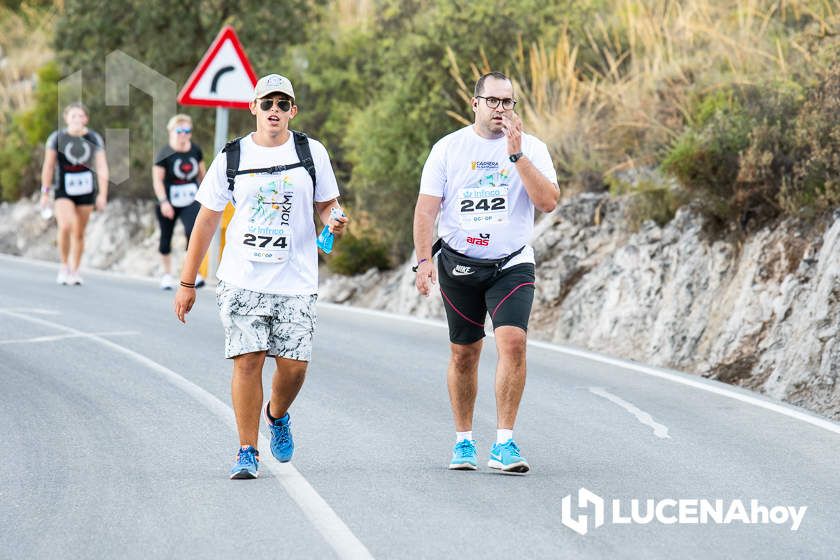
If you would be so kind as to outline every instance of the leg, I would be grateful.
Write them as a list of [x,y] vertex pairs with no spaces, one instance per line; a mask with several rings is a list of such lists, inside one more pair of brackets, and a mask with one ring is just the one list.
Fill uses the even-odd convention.
[[487,312],[482,289],[464,285],[450,277],[439,259],[438,266],[438,277],[449,329],[451,355],[447,373],[447,384],[457,433],[471,431],[475,401],[477,392],[477,372],[482,345],[482,340],[485,335],[483,322]]
[[63,266],[69,267],[70,243],[71,233],[75,227],[76,215],[74,202],[67,198],[56,198],[54,206],[54,211],[58,227],[57,236],[57,243],[61,262]]
[[258,435],[261,409],[263,396],[262,379],[262,370],[265,359],[265,351],[244,354],[234,357],[234,365],[231,386],[232,401],[235,414],[241,447],[250,445],[258,449]]
[[171,274],[171,241],[175,223],[175,219],[164,217],[158,204],[155,209],[159,225],[160,231],[159,249],[164,274]]
[[483,340],[479,340],[470,344],[461,344],[451,343],[451,356],[447,373],[447,382],[454,419],[457,432],[464,432],[472,430],[473,415],[477,392],[477,372]]
[[495,386],[497,406],[497,428],[508,430],[513,429],[524,388],[526,376],[526,356],[527,328],[535,290],[534,279],[534,266],[530,264],[521,264],[504,270],[487,293],[487,303],[494,325],[498,357]]
[[200,210],[201,206],[199,202],[195,201],[191,205],[180,210],[180,218],[184,228],[188,248],[191,235],[198,213]]
[[280,418],[284,416],[295,399],[304,383],[308,362],[279,357],[275,357],[276,368],[272,383],[270,401],[270,413],[273,418]]
[[501,326],[495,330],[495,334],[498,356],[498,362],[495,381],[495,389],[497,409],[497,428],[513,430],[514,425],[524,389],[526,378],[526,345],[527,337],[525,331],[518,327],[510,326]]
[[86,227],[93,209],[93,205],[81,205],[75,207],[76,220],[75,220],[71,238],[71,256],[70,267],[72,272],[78,271],[84,248],[84,239]]

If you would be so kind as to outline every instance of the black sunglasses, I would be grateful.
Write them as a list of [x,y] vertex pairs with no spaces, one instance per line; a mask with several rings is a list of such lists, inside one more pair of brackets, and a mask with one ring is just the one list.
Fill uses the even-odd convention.
[[264,111],[269,111],[275,103],[275,100],[277,106],[281,111],[286,112],[290,111],[293,102],[287,99],[279,99],[265,99],[261,100],[259,104],[260,108]]

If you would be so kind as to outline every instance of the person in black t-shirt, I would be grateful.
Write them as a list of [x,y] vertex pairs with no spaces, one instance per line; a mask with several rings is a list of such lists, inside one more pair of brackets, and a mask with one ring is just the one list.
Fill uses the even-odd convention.
[[41,208],[47,208],[50,200],[50,192],[55,185],[54,212],[58,227],[57,242],[61,263],[56,282],[65,285],[82,285],[82,280],[79,274],[79,268],[84,246],[85,229],[95,205],[97,210],[104,211],[107,201],[109,175],[102,137],[94,131],[87,128],[89,117],[88,109],[81,103],[72,103],[64,109],[63,116],[67,127],[53,132],[47,140],[41,175]]
[[[158,203],[156,213],[160,227],[160,242],[159,247],[163,271],[160,284],[162,289],[169,290],[174,288],[171,260],[171,242],[176,219],[180,218],[184,227],[188,243],[200,206],[195,197],[198,186],[206,172],[202,151],[199,146],[191,142],[192,120],[188,115],[178,114],[170,119],[167,126],[169,133],[169,143],[158,152],[153,168],[153,186]],[[199,276],[196,285],[204,284]]]

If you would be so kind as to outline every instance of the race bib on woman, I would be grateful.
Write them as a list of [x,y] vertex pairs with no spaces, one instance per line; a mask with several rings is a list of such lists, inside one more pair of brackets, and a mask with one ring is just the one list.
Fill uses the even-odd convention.
[[169,199],[173,207],[181,208],[189,206],[195,201],[197,190],[197,185],[194,183],[186,183],[188,184],[172,185],[170,186]]
[[64,173],[64,189],[67,195],[72,196],[80,196],[90,194],[94,192],[93,175],[91,171],[84,171],[86,172],[74,173]]

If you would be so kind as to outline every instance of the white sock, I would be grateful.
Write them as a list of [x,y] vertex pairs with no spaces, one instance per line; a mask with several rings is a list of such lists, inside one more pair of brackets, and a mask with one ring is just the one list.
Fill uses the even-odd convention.
[[501,444],[505,443],[509,440],[513,438],[513,429],[497,429],[497,436],[496,443]]
[[459,441],[467,440],[472,441],[472,431],[468,431],[464,432],[456,432],[456,443],[461,442]]

